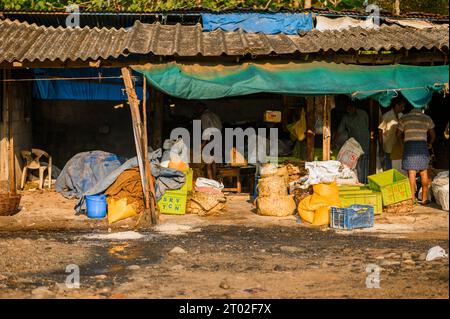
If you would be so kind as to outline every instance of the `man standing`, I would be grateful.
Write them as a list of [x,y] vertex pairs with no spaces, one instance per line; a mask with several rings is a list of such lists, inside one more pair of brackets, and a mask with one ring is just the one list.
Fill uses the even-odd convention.
[[337,137],[347,134],[347,138],[354,138],[360,145],[364,153],[358,160],[356,169],[358,174],[359,183],[367,184],[367,177],[369,173],[369,155],[370,143],[369,120],[368,113],[355,107],[352,103],[347,106],[347,114],[344,115],[339,125],[337,132]]
[[385,169],[388,170],[393,168],[392,163],[391,153],[395,147],[399,147],[401,145],[397,141],[397,128],[400,117],[404,114],[400,113],[404,110],[405,104],[405,100],[398,100],[394,102],[394,105],[391,110],[387,112],[382,116],[382,120],[378,128],[379,130],[379,141],[380,157],[384,159]]
[[[222,122],[219,116],[211,111],[202,103],[197,103],[197,109],[201,115],[200,120],[201,118],[201,124],[203,133],[202,134],[202,151],[206,144],[208,144],[213,138],[207,138],[208,132],[212,129],[216,129],[221,132],[222,130]],[[207,172],[207,177],[210,179],[214,179],[216,175],[217,168],[216,166],[216,162],[210,158],[208,161],[209,163],[206,164]],[[216,154],[210,154],[211,157],[214,158]]]
[[404,140],[404,149],[402,165],[404,170],[408,171],[408,175],[411,188],[413,201],[415,200],[416,182],[416,175],[418,170],[420,173],[422,188],[422,199],[420,203],[426,206],[429,202],[427,197],[429,184],[427,171],[430,161],[428,146],[434,143],[436,136],[434,129],[435,126],[432,120],[428,115],[424,114],[423,109],[414,109],[404,116],[399,121],[397,135],[399,138]]

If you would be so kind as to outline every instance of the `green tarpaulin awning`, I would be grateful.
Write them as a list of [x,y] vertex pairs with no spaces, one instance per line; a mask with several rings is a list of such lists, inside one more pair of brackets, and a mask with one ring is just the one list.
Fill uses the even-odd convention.
[[357,99],[372,97],[384,106],[389,106],[391,100],[399,91],[415,108],[423,107],[430,101],[434,92],[442,91],[445,84],[449,82],[449,66],[420,66],[398,65],[369,66],[351,65],[320,62],[304,63],[246,63],[239,65],[215,65],[170,63],[133,66],[133,69],[144,74],[152,85],[171,96],[188,99],[212,99],[266,92],[273,93],[299,95],[330,95],[345,94]]

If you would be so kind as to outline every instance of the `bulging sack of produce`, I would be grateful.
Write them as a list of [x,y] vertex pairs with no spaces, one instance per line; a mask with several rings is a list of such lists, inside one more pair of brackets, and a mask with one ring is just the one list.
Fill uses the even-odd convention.
[[313,195],[309,195],[301,201],[300,202],[298,206],[298,212],[302,220],[307,222],[309,223],[313,223],[314,219],[314,212],[316,212],[312,209],[310,209],[310,203],[312,196]]
[[278,168],[276,175],[284,178],[286,186],[287,185],[289,184],[289,175],[288,170],[286,166],[281,166],[283,167]]
[[266,163],[261,166],[260,173],[261,178],[272,176],[277,174],[278,169],[276,165],[271,163]]
[[317,226],[324,226],[329,225],[330,221],[330,208],[327,206],[323,206],[315,211],[314,215],[314,219],[312,223],[312,225]]
[[224,207],[226,202],[226,198],[221,191],[217,192],[204,192],[194,191],[189,197],[186,206],[186,213],[191,214],[196,214],[201,216],[214,215],[221,211]]
[[328,205],[330,206],[334,206],[341,207],[341,202],[339,196],[339,190],[337,185],[336,182],[333,182],[329,184],[321,184],[313,185],[314,197],[314,195],[318,195],[327,201]]
[[287,194],[287,185],[285,181],[284,177],[278,176],[271,176],[269,177],[261,178],[258,182],[258,187],[257,185],[258,192],[258,196],[260,197],[279,196],[286,196]]
[[284,217],[286,216],[293,215],[295,211],[296,207],[295,201],[292,196],[288,195],[284,196],[258,197],[256,203],[257,208],[257,212],[259,215],[268,216]]
[[118,200],[114,200],[116,199],[110,197],[110,198],[107,199],[108,209],[107,217],[110,224],[124,219],[132,217],[137,215],[137,213],[132,204],[127,204],[127,198],[122,198]]

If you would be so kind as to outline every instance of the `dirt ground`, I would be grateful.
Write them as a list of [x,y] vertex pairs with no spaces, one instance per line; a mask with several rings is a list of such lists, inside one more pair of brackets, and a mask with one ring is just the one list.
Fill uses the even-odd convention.
[[[133,233],[134,220],[121,221],[111,226],[104,220],[91,220],[82,215],[76,216],[73,210],[76,201],[64,199],[61,195],[49,190],[25,191],[21,204],[22,210],[14,216],[0,218],[0,298],[449,298],[449,276],[448,257],[429,262],[425,261],[427,251],[438,244],[448,252],[448,213],[432,207],[417,207],[415,213],[406,215],[387,214],[375,217],[375,228],[347,232],[312,228],[300,223],[295,216],[281,218],[257,216],[247,196],[230,196],[225,209],[220,215],[212,217],[162,215],[158,226],[153,231]],[[70,288],[64,283],[71,272],[66,272],[67,265],[78,265],[80,275],[80,288]],[[366,284],[376,273],[368,273],[372,269],[379,270],[380,288],[368,288]]]

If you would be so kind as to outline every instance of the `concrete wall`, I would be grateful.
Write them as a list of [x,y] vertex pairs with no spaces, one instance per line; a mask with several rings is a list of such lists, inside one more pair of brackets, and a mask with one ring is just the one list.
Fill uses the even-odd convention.
[[[31,112],[32,102],[31,95],[32,97],[31,83],[27,82],[14,82],[7,85],[8,99],[9,106],[12,111],[12,130],[14,138],[15,165],[16,171],[15,175],[16,181],[16,185],[20,187],[20,182],[23,163],[20,153],[21,150],[32,148],[32,125]],[[4,95],[0,101],[1,105],[2,119],[0,126],[0,181],[4,188],[7,183],[8,177],[8,132],[6,123],[7,119],[6,106],[5,108],[6,98]]]

